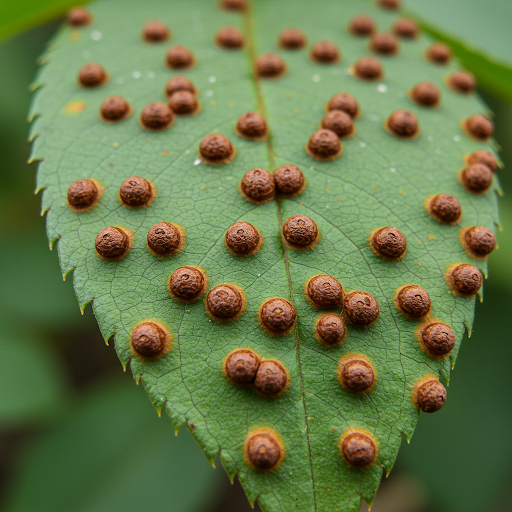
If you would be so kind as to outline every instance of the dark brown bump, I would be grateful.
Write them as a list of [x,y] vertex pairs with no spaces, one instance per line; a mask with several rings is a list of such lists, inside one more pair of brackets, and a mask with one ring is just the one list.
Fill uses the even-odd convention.
[[95,242],[95,248],[98,254],[105,259],[116,260],[120,259],[126,255],[130,248],[130,236],[126,231],[120,228],[110,226],[101,230],[96,237]]
[[295,50],[304,48],[306,44],[306,38],[303,32],[296,28],[287,28],[282,31],[279,36],[278,44],[281,48],[289,50]]
[[226,10],[239,11],[245,11],[247,7],[247,3],[246,0],[221,0],[221,7]]
[[440,99],[440,92],[437,86],[431,82],[424,81],[415,85],[411,92],[411,97],[416,104],[426,107],[434,107],[439,105]]
[[95,204],[99,198],[100,192],[98,187],[94,180],[88,179],[78,179],[69,186],[67,194],[67,199],[70,206],[77,210],[84,210],[89,208]]
[[338,47],[332,42],[327,40],[319,41],[313,45],[310,56],[313,61],[323,64],[333,64],[339,62],[341,57]]
[[80,70],[78,74],[78,81],[81,86],[87,88],[91,88],[98,87],[103,85],[107,82],[108,78],[107,72],[105,70],[101,65],[94,63],[90,63],[83,66]]
[[206,291],[207,281],[205,274],[199,268],[191,266],[183,266],[180,267],[172,273],[168,281],[168,289],[170,294],[176,299],[182,302],[191,302],[196,300]]
[[333,131],[326,129],[320,129],[313,133],[309,139],[306,148],[309,155],[317,160],[326,161],[332,160],[338,158],[342,152],[342,146],[337,135]]
[[448,86],[456,92],[464,94],[468,94],[474,91],[476,87],[476,81],[475,76],[471,73],[467,71],[456,71],[447,77],[446,81]]
[[128,102],[123,98],[119,96],[110,96],[103,101],[100,110],[100,114],[102,119],[107,122],[117,122],[122,120],[126,118],[131,112],[131,108]]
[[276,169],[273,174],[276,190],[276,192],[282,195],[293,196],[301,193],[305,186],[305,179],[301,170],[297,167],[291,164],[285,164]]
[[350,115],[343,111],[339,110],[330,110],[324,117],[321,122],[322,128],[327,129],[332,131],[341,138],[352,136],[355,132],[354,124]]
[[463,186],[469,191],[475,193],[484,193],[490,188],[493,178],[493,173],[487,165],[475,163],[462,170],[460,177]]
[[328,314],[321,315],[318,320],[315,327],[317,338],[321,344],[329,347],[333,347],[343,342],[347,333],[345,323],[341,315],[333,313],[326,313]]
[[397,53],[399,48],[398,42],[396,38],[393,34],[385,33],[379,33],[373,35],[370,41],[370,48],[373,52],[384,55],[392,55]]
[[197,112],[199,108],[199,103],[194,93],[184,90],[174,92],[170,97],[169,96],[168,105],[173,112],[178,115],[189,115],[193,114]]
[[171,255],[176,253],[181,249],[183,240],[181,230],[176,225],[166,222],[160,222],[151,227],[147,235],[147,244],[149,249],[154,253],[161,256]]
[[286,368],[278,360],[263,360],[258,368],[254,382],[254,389],[261,394],[268,397],[275,397],[280,395],[287,389],[289,377]]
[[283,59],[278,55],[273,53],[266,53],[259,56],[256,60],[256,73],[260,78],[275,79],[281,77],[285,73],[286,69],[285,63]]
[[140,120],[141,125],[144,129],[151,130],[162,130],[172,126],[174,119],[174,115],[169,106],[161,102],[153,102],[146,106],[141,113]]
[[346,315],[350,323],[357,326],[361,326],[370,325],[378,319],[379,313],[379,306],[377,300],[371,294],[361,291],[351,291],[345,298],[343,308]]
[[145,24],[143,29],[142,36],[143,40],[149,43],[156,43],[165,41],[169,39],[171,35],[167,25],[160,21],[155,20],[149,22]]
[[224,372],[227,378],[233,383],[237,385],[247,385],[253,383],[254,380],[261,361],[259,355],[252,350],[248,349],[236,349],[228,354],[228,355],[224,362]]
[[206,301],[206,306],[208,311],[212,317],[218,320],[234,320],[242,313],[244,306],[244,298],[240,290],[232,284],[225,283],[216,286],[207,294]]
[[399,289],[396,295],[395,300],[397,307],[401,312],[407,316],[415,319],[422,318],[428,314],[431,308],[431,301],[429,296],[425,289],[417,285],[407,285],[400,288]]
[[319,308],[333,308],[337,306],[340,306],[343,300],[343,288],[340,282],[332,276],[325,274],[320,274],[312,277],[306,282],[306,295],[311,304]]
[[66,19],[68,25],[75,27],[80,27],[85,26],[91,24],[92,18],[89,12],[86,8],[80,7],[76,7],[69,10],[67,14]]
[[256,253],[260,249],[262,241],[261,235],[258,229],[250,223],[244,222],[237,222],[228,228],[225,235],[225,243],[230,252],[231,252],[237,256],[248,256]]
[[452,224],[458,222],[461,216],[462,212],[461,206],[458,200],[454,196],[447,194],[438,194],[427,200],[427,210],[432,217],[439,222],[447,224]]
[[451,48],[447,45],[443,43],[433,43],[427,48],[426,53],[426,58],[431,62],[440,65],[445,65],[449,63],[452,57],[452,53]]
[[175,45],[168,49],[166,56],[166,62],[169,67],[173,69],[187,69],[192,67],[195,63],[195,58],[193,54],[188,47],[181,45]]
[[495,249],[496,243],[496,238],[492,231],[483,226],[473,226],[465,231],[464,236],[465,244],[470,254],[480,257],[484,257],[490,254]]
[[235,150],[229,139],[225,136],[220,134],[211,134],[204,137],[200,143],[199,154],[205,163],[216,164],[220,164],[230,162],[235,155]]
[[342,111],[346,113],[352,118],[356,118],[359,114],[359,106],[357,100],[351,95],[347,93],[337,93],[331,97],[327,105],[327,110],[330,111],[334,110],[338,110]]
[[169,79],[166,85],[166,89],[165,90],[166,96],[170,97],[174,93],[178,91],[188,91],[194,94],[197,92],[192,82],[187,78],[181,75],[177,75]]
[[240,189],[244,197],[250,201],[258,204],[272,200],[275,195],[275,187],[274,178],[272,174],[266,170],[261,168],[255,168],[246,172],[240,183]]
[[311,248],[317,241],[319,237],[319,231],[317,225],[310,217],[301,214],[290,217],[286,220],[283,226],[283,235],[287,243],[293,248]]
[[377,448],[375,442],[372,437],[368,434],[360,432],[352,432],[347,435],[343,436],[340,441],[340,449],[343,459],[351,466],[358,468],[366,468],[370,467],[374,464],[377,457]]
[[416,21],[412,19],[408,18],[401,18],[394,23],[393,28],[393,33],[398,36],[405,39],[415,39],[419,34],[420,30],[418,25]]
[[454,332],[448,325],[442,322],[432,322],[423,327],[420,333],[420,339],[422,345],[429,355],[435,356],[444,356],[450,353],[454,347],[456,341]]
[[375,23],[372,17],[365,15],[357,15],[351,19],[348,26],[348,30],[352,35],[359,36],[367,36],[371,34],[375,31]]
[[370,391],[375,382],[375,372],[371,363],[361,357],[355,356],[349,356],[341,359],[338,368],[338,377],[340,384],[352,392],[357,393],[364,393]]
[[441,409],[445,403],[447,395],[445,387],[435,378],[422,383],[417,389],[417,403],[421,410],[426,413],[434,413]]
[[483,115],[479,114],[475,114],[467,118],[464,122],[464,126],[469,136],[477,140],[482,141],[486,141],[493,135],[494,131],[494,125],[492,121],[487,117]]
[[357,60],[354,66],[354,74],[356,78],[367,81],[373,81],[381,79],[383,76],[383,68],[380,62],[375,58],[370,56],[366,56]]
[[133,176],[123,181],[119,191],[119,198],[124,205],[132,207],[144,207],[150,204],[154,197],[154,191],[151,183],[147,179],[137,176]]
[[275,297],[266,300],[260,307],[259,312],[260,320],[264,328],[273,334],[285,334],[291,331],[296,322],[296,311],[292,304],[284,298]]
[[478,268],[469,264],[460,264],[453,267],[448,277],[451,285],[454,290],[461,295],[468,296],[473,296],[480,290],[482,283],[482,274]]
[[248,462],[255,470],[270,471],[275,469],[279,466],[284,454],[283,449],[272,430],[272,434],[267,432],[258,432],[253,434],[249,434],[245,443],[245,454]]
[[215,39],[217,44],[221,47],[227,49],[241,49],[244,45],[244,38],[242,32],[238,28],[231,26],[221,27],[217,33]]
[[377,0],[377,4],[380,8],[388,10],[399,10],[401,7],[401,0]]
[[386,127],[391,134],[397,137],[407,139],[413,138],[419,134],[419,128],[418,121],[415,115],[409,110],[401,109],[392,113],[386,121]]
[[387,227],[383,227],[376,230],[370,235],[370,246],[377,255],[387,259],[395,260],[400,258],[405,254],[407,247],[407,243],[405,235],[397,228],[389,226]]
[[489,151],[485,150],[477,150],[469,155],[467,160],[468,165],[481,164],[486,165],[492,172],[496,171],[498,167],[498,163],[494,154]]
[[168,342],[168,336],[162,327],[153,322],[141,322],[133,330],[131,334],[131,345],[135,353],[143,357],[150,358],[154,358],[160,356],[165,349]]
[[264,117],[258,113],[250,111],[241,115],[237,122],[235,130],[239,136],[252,140],[261,140],[266,137],[268,130],[267,124]]

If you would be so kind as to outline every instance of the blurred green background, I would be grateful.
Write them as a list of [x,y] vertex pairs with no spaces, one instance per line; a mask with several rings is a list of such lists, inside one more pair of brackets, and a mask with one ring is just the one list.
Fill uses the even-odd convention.
[[[214,471],[186,429],[175,437],[169,420],[156,414],[142,387],[136,386],[130,374],[123,373],[113,347],[105,346],[89,306],[82,317],[70,282],[62,282],[56,253],[50,253],[39,208],[40,198],[33,195],[36,165],[25,164],[29,154],[27,115],[30,99],[29,85],[36,74],[36,61],[59,23],[52,22],[15,36],[0,44],[0,241],[0,450],[0,509],[9,512],[138,512],[145,509],[154,512],[244,512],[251,509],[238,482],[232,487],[219,463]],[[490,256],[489,278],[485,284],[485,302],[479,305],[471,339],[464,340],[448,391],[448,403],[437,415],[422,415],[410,445],[404,441],[395,469],[383,482],[371,511],[376,512],[463,512],[512,511],[512,421],[510,365],[512,358],[512,339],[509,314],[512,303],[512,157],[512,108],[485,91],[480,91],[495,114],[496,138],[501,145],[505,168],[499,173],[505,194],[501,202],[503,231],[498,234],[499,249]],[[448,6],[478,4],[472,0],[428,3],[430,22],[454,23],[452,33],[469,36],[486,15],[475,9],[455,10]],[[504,16],[493,13],[503,34],[512,21],[512,6],[505,3]],[[502,38],[509,47],[495,52],[500,58],[512,61],[511,31]],[[411,0],[409,6],[424,8],[427,3]],[[498,46],[495,34],[489,47]],[[492,26],[486,26],[489,34],[496,32]],[[508,16],[508,26],[500,19]]]

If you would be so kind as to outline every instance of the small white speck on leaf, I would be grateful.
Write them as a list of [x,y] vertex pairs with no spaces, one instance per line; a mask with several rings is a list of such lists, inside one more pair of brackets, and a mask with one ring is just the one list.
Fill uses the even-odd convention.
[[135,79],[137,79],[141,77],[141,73],[138,71],[133,71],[132,73],[132,77]]
[[458,135],[456,135],[453,137],[454,141],[458,142],[461,141],[461,137]]
[[194,166],[196,166],[200,164],[201,163],[201,159],[198,158],[194,160]]
[[102,34],[100,31],[96,30],[92,32],[91,32],[90,36],[92,40],[97,41],[98,41],[102,38]]
[[216,82],[216,77],[212,75],[213,76],[209,76],[208,79],[209,82],[212,83]]
[[365,148],[366,147],[366,143],[362,142],[360,142],[360,146],[361,148]]
[[320,82],[321,80],[321,76],[317,74],[313,75],[312,78],[313,82]]
[[206,92],[205,90],[205,95],[209,97],[210,97],[214,94],[213,90],[207,90]]
[[380,84],[377,86],[377,90],[382,93],[386,93],[388,89],[386,85],[384,84]]
[[395,167],[391,167],[390,170],[392,172],[396,172],[396,168]]

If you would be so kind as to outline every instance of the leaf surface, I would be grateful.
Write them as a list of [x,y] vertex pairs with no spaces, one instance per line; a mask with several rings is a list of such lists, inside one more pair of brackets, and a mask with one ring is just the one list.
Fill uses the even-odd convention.
[[[493,149],[491,143],[478,143],[468,138],[458,123],[472,114],[487,111],[478,97],[457,95],[444,85],[444,77],[457,66],[435,66],[422,59],[430,40],[402,41],[399,56],[381,58],[386,74],[381,82],[360,82],[349,73],[349,66],[368,52],[366,39],[351,37],[345,29],[350,18],[361,11],[371,13],[381,30],[388,30],[398,15],[373,8],[361,0],[310,3],[305,0],[257,1],[244,16],[221,10],[212,0],[139,3],[108,0],[93,5],[94,24],[78,31],[63,27],[46,58],[32,110],[33,159],[41,159],[38,174],[50,243],[56,242],[63,274],[73,273],[76,294],[82,309],[91,301],[105,340],[114,336],[119,357],[143,383],[156,408],[166,410],[177,430],[186,424],[211,461],[218,452],[231,479],[238,474],[251,502],[258,498],[263,510],[356,511],[362,498],[371,503],[384,470],[390,472],[403,437],[410,439],[419,414],[411,399],[415,383],[428,374],[439,375],[448,380],[465,326],[471,327],[475,300],[453,295],[442,276],[452,263],[469,262],[486,272],[486,262],[468,257],[459,240],[461,226],[482,225],[492,229],[498,218],[496,193],[477,195],[466,193],[456,177],[465,155],[477,149]],[[347,325],[348,335],[343,344],[329,349],[316,342],[314,325],[321,312],[309,304],[303,292],[307,279],[320,272],[337,277],[347,292],[358,289],[373,294],[380,306],[380,317],[370,328]],[[208,278],[208,287],[232,282],[244,291],[247,309],[235,322],[217,322],[209,316],[203,299],[186,306],[170,298],[165,284],[174,270],[184,265],[202,266]],[[356,96],[363,114],[355,122],[357,135],[343,141],[343,155],[332,162],[319,162],[306,154],[304,146],[324,115],[324,104],[334,93],[344,91]],[[415,334],[419,322],[404,317],[394,306],[396,288],[413,283],[427,289],[432,301],[431,316],[451,325],[458,342],[448,359],[433,359],[421,350]],[[223,376],[222,363],[229,352],[240,347],[253,349],[263,358],[281,360],[290,374],[290,388],[276,399],[263,398],[248,387],[235,387]],[[165,83],[174,74],[185,74],[198,87],[202,111],[195,116],[178,118],[170,129],[156,133],[142,130],[137,119],[146,104],[162,100]],[[301,195],[254,206],[242,197],[237,186],[247,170],[257,167],[273,170],[284,163],[301,167],[308,184]],[[285,456],[279,468],[271,472],[251,470],[244,458],[243,444],[249,431],[262,427],[274,428],[283,441]],[[172,348],[158,360],[142,360],[131,352],[130,333],[140,321],[154,319],[168,327],[173,337]],[[369,394],[356,395],[341,387],[336,376],[340,358],[349,353],[364,354],[376,367],[376,384]],[[363,429],[375,436],[379,451],[377,464],[365,470],[349,467],[338,450],[339,437],[350,429]],[[266,333],[257,322],[260,303],[276,295],[294,303],[298,319],[294,331],[279,338]],[[182,225],[187,236],[182,252],[168,258],[157,258],[147,250],[146,235],[153,224],[164,221]],[[322,236],[313,250],[299,251],[285,247],[281,234],[283,221],[296,214],[309,215],[317,224]],[[118,262],[105,262],[95,253],[94,238],[105,226],[123,226],[133,232],[133,245],[127,256]],[[367,240],[374,228],[394,225],[408,237],[407,255],[398,262],[382,260],[371,251]],[[248,258],[233,257],[223,242],[227,227],[242,220],[258,227],[264,240],[261,250]],[[121,205],[117,196],[122,181],[135,174],[153,181],[158,194],[149,208],[129,209]],[[78,213],[68,208],[66,196],[69,185],[80,178],[94,178],[105,188],[98,205],[90,211]],[[211,166],[198,159],[199,142],[211,132],[228,136],[238,152],[230,164]],[[423,204],[430,194],[447,193],[459,198],[464,216],[456,226],[438,224],[427,213]],[[401,107],[416,113],[422,131],[416,140],[399,140],[385,131],[384,119]],[[236,135],[233,129],[240,114],[254,109],[265,115],[272,136],[266,141],[249,141]],[[132,106],[135,114],[119,124],[105,124],[97,116],[102,101],[113,93],[124,97]],[[288,73],[278,80],[254,79],[254,57],[268,51],[283,55]],[[442,91],[442,106],[434,110],[417,106],[407,97],[407,90],[423,79],[435,82]],[[196,54],[197,66],[182,73],[172,72],[163,65],[166,48],[171,44],[185,44]],[[76,85],[76,73],[86,62],[98,62],[106,68],[111,78],[105,86],[85,91]],[[333,40],[342,51],[342,63],[330,66],[314,63],[308,57],[310,44],[322,39]],[[241,27],[247,43],[244,51],[223,51],[213,43],[215,32],[224,24]],[[139,39],[143,24],[152,18],[166,22],[174,33],[169,44],[148,45]],[[308,35],[308,50],[282,51],[275,45],[281,29],[298,25]]]

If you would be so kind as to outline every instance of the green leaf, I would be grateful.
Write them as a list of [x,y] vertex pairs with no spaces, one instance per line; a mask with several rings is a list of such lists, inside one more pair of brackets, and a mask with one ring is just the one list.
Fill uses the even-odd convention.
[[176,438],[169,434],[168,425],[151,411],[141,391],[123,381],[108,381],[79,398],[40,438],[35,440],[26,450],[10,491],[6,511],[13,512],[35,510],[43,512],[61,510],[72,512],[109,512],[115,510],[135,511],[139,510],[192,512],[204,509],[205,504],[215,499],[218,475],[204,459],[194,440],[185,431]]
[[[33,159],[41,159],[38,175],[50,242],[56,242],[63,274],[73,273],[75,289],[81,308],[92,302],[104,339],[114,337],[119,358],[145,386],[157,410],[164,407],[177,430],[186,424],[211,461],[218,453],[231,479],[238,474],[251,502],[258,499],[264,510],[358,511],[361,498],[371,503],[383,470],[390,472],[403,437],[410,439],[419,414],[411,399],[415,382],[427,375],[440,375],[448,381],[464,330],[473,320],[474,300],[452,294],[442,275],[455,262],[469,262],[486,272],[486,262],[467,255],[458,238],[462,226],[483,225],[493,229],[498,219],[497,194],[467,194],[457,179],[465,155],[477,149],[493,149],[492,143],[477,143],[466,136],[459,121],[487,109],[475,95],[460,96],[446,87],[443,79],[458,66],[435,66],[422,59],[430,40],[402,41],[399,56],[382,58],[386,78],[378,82],[361,82],[349,74],[349,66],[368,52],[366,40],[350,36],[345,28],[352,15],[365,10],[375,17],[380,30],[388,30],[398,15],[371,7],[362,0],[311,3],[305,0],[259,1],[244,16],[222,11],[214,0],[189,3],[184,0],[141,2],[110,0],[93,5],[94,24],[76,31],[65,26],[55,39],[37,82],[41,88],[33,103]],[[381,307],[378,321],[368,328],[349,326],[345,343],[330,349],[317,343],[313,329],[320,312],[308,303],[303,290],[308,278],[322,272],[338,278],[347,292],[358,289],[373,294]],[[178,118],[169,131],[143,131],[137,119],[147,103],[164,100],[163,89],[168,78],[177,74],[163,66],[166,48],[175,43],[189,46],[197,58],[197,66],[183,73],[198,87],[202,111],[195,116]],[[247,301],[245,313],[232,322],[217,322],[208,315],[203,298],[187,306],[169,297],[166,282],[173,271],[184,265],[201,266],[208,277],[209,287],[232,282],[242,289]],[[353,94],[362,106],[356,136],[343,141],[344,155],[332,162],[320,162],[309,157],[303,148],[322,118],[325,101],[340,90]],[[450,324],[458,339],[448,359],[433,359],[421,350],[415,332],[419,324],[397,312],[393,298],[398,287],[412,283],[424,287],[432,297],[432,317]],[[264,398],[248,387],[234,387],[222,373],[223,359],[239,346],[252,349],[264,358],[281,360],[290,374],[290,388],[276,399]],[[308,182],[303,194],[254,206],[242,197],[237,186],[246,171],[257,166],[272,170],[291,163],[301,168]],[[279,468],[265,473],[250,468],[244,457],[244,442],[249,432],[260,427],[272,428],[282,439],[285,455]],[[276,48],[278,33],[287,26],[300,26],[310,43],[331,38],[343,52],[342,64],[330,66],[312,63],[306,50],[291,52]],[[129,333],[140,321],[154,319],[168,328],[174,337],[170,350],[157,360],[143,360],[132,352]],[[363,354],[373,362],[377,375],[375,386],[367,395],[356,395],[342,388],[337,379],[338,360],[350,353]],[[350,467],[341,456],[337,445],[342,435],[354,427],[369,431],[379,446],[378,463],[365,470]],[[263,301],[275,295],[293,301],[298,319],[294,332],[274,338],[258,324],[258,308]],[[308,214],[317,224],[322,236],[314,248],[302,252],[284,247],[281,235],[282,222],[294,214]],[[157,258],[147,250],[146,235],[153,224],[163,221],[177,223],[187,232],[183,250],[170,258]],[[246,259],[231,255],[224,244],[225,230],[237,220],[253,223],[265,239],[260,251]],[[94,251],[95,236],[106,226],[122,226],[133,232],[133,246],[126,257],[116,262],[101,260]],[[372,230],[382,226],[397,226],[408,239],[407,253],[400,262],[385,261],[374,254],[367,243]],[[137,174],[153,181],[158,194],[149,208],[129,209],[119,204],[118,193],[122,181]],[[94,178],[105,188],[98,205],[80,214],[67,207],[66,196],[69,185],[79,178]],[[231,163],[212,167],[197,157],[200,141],[210,132],[229,136],[238,153]],[[424,206],[425,199],[436,193],[450,193],[459,199],[464,214],[458,226],[441,225],[429,217]],[[382,127],[386,118],[398,108],[408,108],[417,115],[422,131],[416,140],[398,140]],[[272,134],[268,141],[248,141],[233,133],[239,115],[254,109],[265,115]],[[254,56],[270,50],[284,57],[289,72],[279,80],[253,79]],[[105,124],[97,116],[102,100],[116,93],[131,103],[135,114],[119,124]],[[407,90],[421,80],[431,80],[441,89],[442,105],[437,109],[424,109],[407,98]],[[85,62],[101,63],[111,76],[106,86],[87,90],[77,87],[76,74]],[[243,28],[247,51],[225,51],[212,44],[218,28],[230,24]],[[140,40],[141,27],[149,19],[161,19],[173,30],[173,43],[148,45]]]

